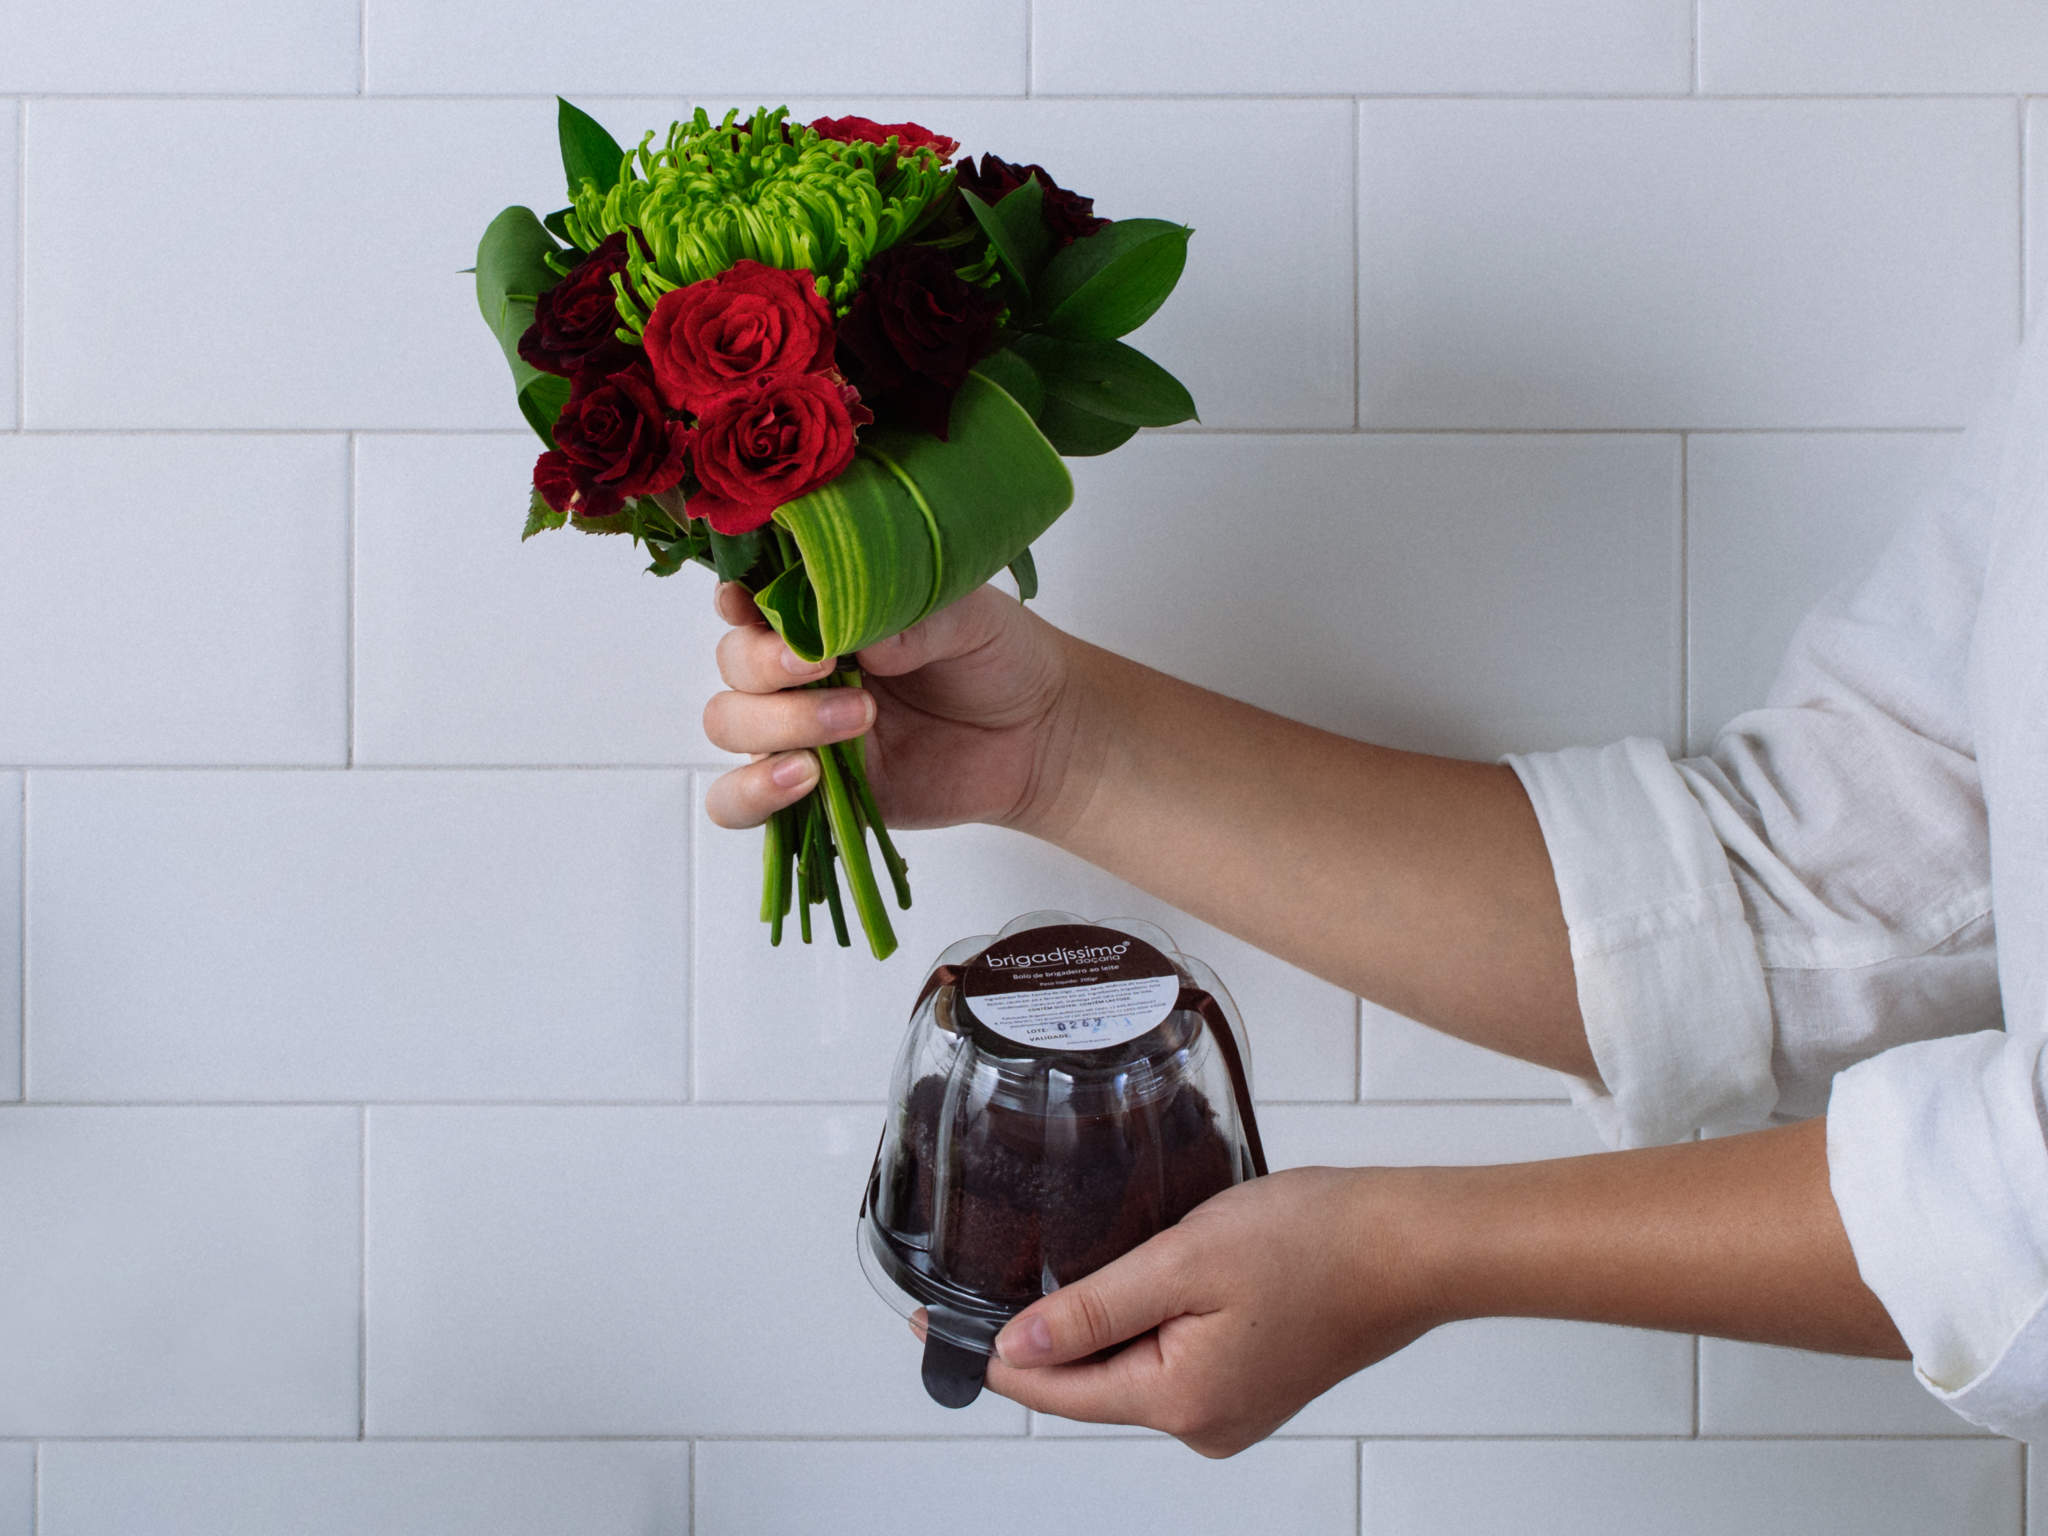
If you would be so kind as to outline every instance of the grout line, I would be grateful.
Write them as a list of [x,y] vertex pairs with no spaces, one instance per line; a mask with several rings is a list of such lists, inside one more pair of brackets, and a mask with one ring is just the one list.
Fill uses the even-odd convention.
[[[774,1444],[805,1445],[849,1444],[1020,1445],[1028,1435],[903,1433],[792,1434],[655,1432],[594,1434],[379,1435],[366,1442],[380,1445],[509,1444]],[[1670,1433],[1590,1433],[1560,1430],[1526,1433],[1449,1432],[1413,1434],[1281,1433],[1272,1438],[1279,1443],[1365,1443],[1640,1444],[1687,1445],[1688,1436]],[[25,1437],[0,1437],[0,1444],[354,1445],[352,1437],[283,1434],[193,1435],[108,1434],[104,1435],[45,1435],[30,1443]],[[1714,1445],[1910,1444],[1967,1447],[2001,1443],[2001,1438],[1979,1434],[1872,1432],[1852,1433],[1712,1435],[1701,1442]],[[1049,1444],[1066,1445],[1157,1439],[1155,1432],[1131,1428],[1122,1433],[1071,1433],[1044,1437]]]
[[1351,352],[1352,390],[1352,427],[1355,432],[1363,427],[1362,402],[1362,246],[1361,223],[1363,214],[1362,178],[1363,174],[1362,105],[1355,97],[1351,103],[1352,129],[1350,137],[1351,168],[1350,205],[1352,344]]
[[42,1441],[37,1441],[34,1447],[32,1457],[32,1473],[31,1536],[37,1536],[41,1529],[42,1515],[42,1504],[41,1500],[42,1484],[41,1471]]
[[369,0],[358,0],[358,64],[356,94],[360,96],[368,96],[367,69],[368,57]]
[[1365,1021],[1364,1015],[1365,1000],[1353,994],[1354,1073],[1352,1103],[1366,1103],[1367,1075]]
[[[1913,424],[1840,424],[1699,426],[1695,425],[1515,426],[1255,426],[1199,425],[1155,429],[1154,441],[1190,438],[1265,437],[1522,437],[1725,435],[1797,436],[1804,435],[1900,435],[1962,432],[1967,423],[1950,422]],[[21,428],[21,435],[30,438],[163,437],[172,438],[275,437],[513,438],[527,435],[502,428],[392,428],[155,426],[149,427]]]
[[686,1455],[687,1496],[686,1507],[686,1532],[693,1536],[697,1525],[698,1476],[696,1462],[696,1442],[694,1438],[687,1442]]
[[[283,1109],[287,1110],[384,1109],[556,1110],[561,1109],[736,1111],[761,1110],[871,1111],[886,1108],[885,1099],[686,1099],[675,1097],[622,1099],[610,1098],[383,1098],[358,1096],[344,1099],[280,1098],[188,1098],[38,1099],[28,1106],[40,1109],[181,1109],[188,1110]],[[1461,1098],[1282,1099],[1259,1096],[1261,1107],[1280,1110],[1449,1109],[1572,1108],[1567,1098]],[[0,1108],[21,1107],[0,1101]]]
[[1701,94],[1700,49],[1701,0],[1693,0],[1691,19],[1690,54],[1690,95],[1696,97]]
[[1689,605],[1689,434],[1679,434],[1679,507],[1678,530],[1677,611],[1679,632],[1677,705],[1678,711],[1676,739],[1681,757],[1691,752],[1690,658],[1692,646]]
[[2021,1476],[2019,1510],[2020,1518],[2019,1527],[2022,1534],[2031,1532],[2030,1514],[2031,1462],[2032,1446],[2027,1442],[2021,1442]]
[[1696,1333],[1691,1339],[1691,1372],[1692,1378],[1691,1407],[1692,1417],[1690,1437],[1696,1439],[1701,1436],[1702,1413],[1702,1382],[1701,1377],[1702,1339]]
[[346,609],[345,662],[345,718],[344,767],[351,768],[355,766],[355,724],[357,625],[356,619],[357,515],[359,471],[359,436],[352,432],[347,436],[345,503],[346,553],[345,586]]
[[357,1437],[359,1441],[367,1439],[367,1201],[368,1105],[360,1108],[359,1131],[359,1299],[358,1332],[358,1414]]
[[1035,10],[1034,0],[1025,0],[1024,61],[1025,65],[1024,96],[1027,100],[1033,96],[1035,83],[1035,58],[1034,54]]
[[[1278,89],[1216,92],[1159,91],[1091,92],[859,92],[840,98],[853,104],[901,102],[977,104],[1031,100],[1140,104],[1290,101],[1480,102],[1573,105],[1589,102],[1704,104],[1731,101],[1771,101],[1792,103],[1985,101],[2011,98],[2011,90],[1732,92],[1695,95],[1689,90],[1647,91],[1293,91]],[[229,105],[246,102],[363,103],[542,103],[554,100],[554,92],[392,92],[340,89],[296,92],[40,91],[19,93],[20,100],[99,103],[170,102]],[[599,103],[638,101],[667,95],[658,91],[608,92],[582,98]],[[709,89],[686,94],[686,100],[706,102],[758,97],[760,93]]]
[[27,313],[26,288],[28,277],[28,167],[27,163],[28,119],[27,98],[16,101],[15,119],[16,133],[15,195],[16,211],[15,248],[17,267],[14,300],[15,324],[15,429],[26,430],[27,380]]

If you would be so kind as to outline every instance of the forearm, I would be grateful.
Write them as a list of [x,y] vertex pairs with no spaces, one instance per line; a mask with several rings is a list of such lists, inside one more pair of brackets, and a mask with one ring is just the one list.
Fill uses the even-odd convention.
[[1035,830],[1081,857],[1339,986],[1460,1037],[1562,1070],[1595,1076],[1578,1010],[1568,941],[1548,856],[1534,813],[1512,769],[1374,747],[1288,720],[1160,674],[1083,642],[1070,641],[1076,698],[1065,769]]
[[1702,1142],[1517,1165],[1399,1171],[1387,1189],[1432,1292],[1437,1320],[1487,1316],[1549,1317],[1706,1334],[1846,1354],[1905,1358],[1908,1353],[1883,1306],[1863,1283],[1829,1189],[1824,1119],[1795,1126]]

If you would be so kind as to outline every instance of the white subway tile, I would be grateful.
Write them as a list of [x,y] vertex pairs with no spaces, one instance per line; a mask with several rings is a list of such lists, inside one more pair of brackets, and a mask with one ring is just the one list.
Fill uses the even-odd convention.
[[1699,73],[1702,90],[1716,94],[2019,93],[2048,89],[2048,14],[2018,0],[1951,6],[1936,0],[1809,0],[1797,5],[1774,0],[1701,0],[1698,16]]
[[1586,1532],[1629,1532],[1631,1536],[1810,1536],[1819,1530],[1869,1536],[2016,1536],[2020,1522],[2021,1459],[2018,1445],[1873,1440],[1845,1443],[1369,1443],[1362,1450],[1362,1529],[1371,1536],[1465,1536],[1511,1531],[1517,1536],[1579,1536]]
[[[197,4],[163,7],[123,0],[116,4],[74,5],[61,0],[11,0],[7,15],[8,49],[0,58],[0,92],[107,94],[190,92],[251,93],[352,93],[357,89],[360,67],[358,0],[298,0],[286,6],[259,0],[200,0]],[[114,154],[124,154],[129,146],[109,146]]]
[[[898,911],[877,866],[900,949],[887,962],[874,962],[849,906],[852,949],[838,948],[825,909],[814,909],[814,944],[801,944],[794,914],[786,921],[783,945],[775,950],[758,916],[762,834],[718,829],[700,811],[698,820],[696,1038],[696,1094],[710,1100],[884,1099],[909,1012],[930,965],[947,945],[974,934],[992,934],[1019,914],[1042,909],[1067,910],[1086,918],[1134,915],[1163,927],[1184,951],[1211,964],[1239,1006],[1250,1038],[1254,1091],[1260,1102],[1353,1098],[1356,1078],[1355,1002],[1348,994],[1045,844],[993,827],[966,827],[893,835],[910,868],[912,910]],[[791,1049],[764,1054],[762,1039],[783,1040]]]
[[1695,434],[1688,446],[1688,732],[1693,750],[1704,750],[1719,727],[1743,710],[1762,704],[1800,617],[1833,587],[1856,580],[1868,569],[1895,525],[1935,486],[1956,445],[1956,433],[1823,434],[1818,436]]
[[679,773],[617,772],[83,772],[34,775],[29,827],[30,1096],[59,1100],[680,1097],[685,1085],[688,891],[687,778]]
[[[886,121],[914,120],[960,140],[962,152],[1042,165],[1059,184],[1091,196],[1101,217],[1158,217],[1193,227],[1184,277],[1159,314],[1128,339],[1186,383],[1207,427],[1349,427],[1354,421],[1353,173],[1349,103],[1322,101],[812,101],[793,103],[798,117],[855,112]],[[1287,152],[1275,146],[1322,147],[1322,152]]]
[[796,93],[1017,95],[1025,91],[1025,0],[910,0],[886,7],[818,5],[807,0],[757,0],[740,25],[721,21],[709,13],[646,0],[579,10],[566,25],[561,9],[538,0],[508,0],[484,14],[458,0],[367,0],[368,86],[374,92],[524,94],[589,93],[752,92],[772,107]]
[[[1692,1419],[1692,1341],[1690,1336],[1546,1321],[1489,1319],[1444,1327],[1323,1394],[1286,1425],[1282,1435],[1544,1435],[1686,1434]],[[1577,1155],[1600,1149],[1597,1138],[1578,1114],[1560,1106],[1363,1106],[1274,1108],[1261,1119],[1271,1167],[1489,1163]],[[1132,1432],[1039,1416],[1035,1428],[1040,1435],[1092,1437]]]
[[681,1444],[267,1444],[59,1443],[43,1448],[41,1536],[219,1536],[226,1532],[290,1533],[294,1536],[635,1536],[685,1536],[689,1529],[688,1447]]
[[1920,1384],[1908,1362],[1849,1358],[1703,1337],[1700,1358],[1700,1433],[1742,1437],[1856,1435],[1971,1435],[1984,1433],[1945,1407]]
[[808,1536],[827,1527],[838,1536],[897,1536],[901,1533],[971,1530],[986,1536],[1038,1536],[1050,1530],[1232,1536],[1249,1530],[1299,1536],[1351,1536],[1356,1529],[1355,1451],[1345,1444],[1276,1444],[1257,1447],[1227,1461],[1207,1461],[1177,1445],[1002,1443],[853,1444],[722,1441],[698,1445],[696,1536]]
[[646,574],[649,554],[626,539],[557,531],[520,540],[537,443],[531,436],[427,436],[366,437],[359,443],[356,515],[355,762],[360,763],[582,764],[719,761],[700,724],[705,703],[720,688],[713,648],[727,627],[712,610],[713,574],[696,565],[660,581]]
[[2015,336],[2018,315],[2017,136],[2010,101],[1868,101],[1367,102],[1362,107],[1360,266],[1362,412],[1367,425],[1498,427],[1956,426]]
[[358,1407],[359,1174],[358,1113],[348,1109],[70,1109],[20,1107],[0,1110],[0,1229],[13,1234],[0,1282],[0,1436],[353,1436]]
[[0,431],[17,425],[19,407],[18,386],[21,341],[16,304],[5,301],[18,293],[21,202],[22,190],[19,184],[21,104],[0,101]]
[[1369,1003],[1363,1005],[1361,1043],[1361,1097],[1366,1100],[1561,1099],[1568,1096],[1567,1081],[1562,1074],[1437,1032],[1392,1011]]
[[[1024,1411],[990,1395],[961,1413],[931,1404],[919,1382],[918,1347],[904,1323],[868,1286],[854,1255],[855,1218],[884,1114],[880,1104],[856,1109],[376,1109],[369,1114],[368,1422],[371,1435],[983,1435],[1021,1432]],[[764,1056],[794,1054],[799,1043],[773,1031],[755,1041]]]
[[1691,15],[1683,0],[1560,0],[1536,8],[1501,0],[1388,0],[1368,6],[1335,6],[1292,0],[1266,6],[1180,6],[1166,0],[1037,0],[1032,81],[1039,92],[1236,94],[1633,93],[1684,92],[1690,85]]
[[[32,427],[513,428],[520,423],[503,354],[478,313],[470,267],[485,225],[507,204],[556,207],[562,187],[552,105],[544,101],[38,100],[29,109],[27,420]],[[79,259],[78,252],[126,252],[146,230],[148,259],[120,262],[117,282],[106,259]],[[120,175],[109,177],[108,155],[119,154]]]
[[0,1445],[0,1536],[32,1536],[36,1524],[35,1491],[35,1447],[27,1444]]
[[1679,458],[1676,439],[1639,436],[1181,436],[1140,439],[1110,457],[1076,462],[1077,503],[1037,545],[1043,613],[1082,637],[1180,677],[1323,728],[1396,746],[1473,757],[1639,734],[1675,741],[1678,720]]
[[328,763],[346,761],[348,572],[345,441],[339,438],[27,435],[0,436],[0,476],[18,508],[98,508],[99,530],[88,536],[74,517],[33,515],[12,518],[8,559],[0,565],[0,760],[32,763]]
[[0,1103],[19,1097],[21,1066],[22,934],[23,810],[24,780],[21,774],[0,773]]

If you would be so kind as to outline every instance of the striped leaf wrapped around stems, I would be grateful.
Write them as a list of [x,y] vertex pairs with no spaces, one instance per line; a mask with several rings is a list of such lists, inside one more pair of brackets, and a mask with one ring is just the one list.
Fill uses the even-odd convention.
[[864,434],[856,459],[836,480],[775,510],[774,521],[792,537],[803,559],[756,594],[757,604],[792,649],[809,661],[844,656],[893,635],[976,588],[1019,559],[1073,500],[1072,477],[1027,410],[1004,389],[980,373],[970,373],[954,402],[947,441],[908,430]]

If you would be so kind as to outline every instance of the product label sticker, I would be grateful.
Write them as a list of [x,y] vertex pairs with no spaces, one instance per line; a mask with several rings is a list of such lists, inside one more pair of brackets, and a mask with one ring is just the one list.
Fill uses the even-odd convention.
[[972,1015],[997,1034],[1032,1048],[1083,1051],[1118,1046],[1157,1027],[1172,1012],[1183,981],[1170,960],[1155,947],[1120,931],[1085,925],[1058,925],[1022,931],[1000,940],[962,969],[961,989]]

